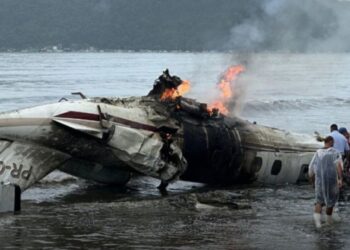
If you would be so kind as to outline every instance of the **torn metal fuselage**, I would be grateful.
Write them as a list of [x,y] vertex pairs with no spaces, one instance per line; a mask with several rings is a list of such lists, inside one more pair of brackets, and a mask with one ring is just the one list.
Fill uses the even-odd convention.
[[217,112],[208,112],[206,104],[202,104],[190,99],[179,96],[168,99],[162,99],[165,90],[175,91],[182,82],[180,78],[173,76],[166,70],[158,79],[148,96],[118,99],[108,98],[87,98],[80,93],[83,99],[76,101],[66,101],[8,112],[0,113],[0,182],[18,185],[23,191],[55,169],[59,169],[75,176],[103,183],[123,185],[128,182],[133,173],[139,173],[157,178],[166,183],[181,178],[185,180],[222,185],[259,181],[270,184],[303,182],[307,180],[308,165],[316,149],[321,146],[311,138],[302,137],[280,130],[250,123],[239,118],[223,116]]
[[315,143],[301,143],[306,140],[287,132],[250,123],[237,118],[232,118],[220,115],[208,115],[204,105],[187,98],[180,97],[173,101],[163,102],[153,96],[116,99],[98,98],[61,102],[0,114],[0,182],[17,184],[23,191],[55,169],[59,169],[63,171],[82,178],[94,180],[103,183],[124,185],[129,179],[132,172],[136,172],[170,182],[180,178],[186,180],[217,184],[230,184],[251,182],[256,180],[272,184],[276,183],[306,181],[307,166],[319,144]]
[[322,146],[312,136],[295,134],[285,131],[248,122],[237,117],[230,117],[215,113],[208,113],[206,105],[198,103],[193,100],[179,97],[177,100],[176,109],[172,114],[181,125],[180,136],[183,140],[182,151],[188,163],[187,169],[181,179],[214,184],[230,185],[240,183],[250,183],[256,181],[269,184],[296,183],[308,182],[308,165],[316,150]]
[[[76,176],[104,183],[115,184],[125,184],[129,179],[132,171],[155,177],[169,182],[178,178],[186,168],[186,161],[176,143],[165,143],[168,139],[163,136],[163,129],[152,119],[159,119],[158,115],[140,99],[135,98],[112,104],[106,99],[90,99],[62,102],[0,114],[0,181],[19,185],[24,190],[56,168]],[[164,148],[168,148],[166,153]]]

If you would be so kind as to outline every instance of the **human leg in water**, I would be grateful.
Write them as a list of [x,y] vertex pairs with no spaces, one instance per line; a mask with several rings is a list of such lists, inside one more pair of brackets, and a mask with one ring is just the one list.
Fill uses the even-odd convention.
[[322,208],[321,204],[317,203],[316,202],[313,216],[316,228],[321,228],[321,218]]
[[326,210],[326,217],[327,215],[326,219],[326,223],[329,225],[333,224],[333,219],[332,215],[333,211],[333,207],[327,207]]

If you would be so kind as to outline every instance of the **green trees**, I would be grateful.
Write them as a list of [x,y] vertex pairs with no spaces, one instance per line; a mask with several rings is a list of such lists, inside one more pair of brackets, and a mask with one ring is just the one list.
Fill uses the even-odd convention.
[[85,49],[90,47],[107,50],[129,49],[134,50],[203,50],[220,48],[221,44],[229,35],[230,29],[235,23],[239,22],[242,18],[249,17],[250,9],[256,0],[198,0],[194,1],[182,0],[48,0],[33,0],[29,1],[17,0],[0,0],[0,50],[14,49],[19,50],[28,49],[39,50],[46,47],[58,46],[64,48],[75,49]]
[[350,47],[346,42],[350,36],[350,30],[348,29],[350,4],[346,2],[322,0],[308,0],[301,4],[297,1],[289,0],[134,0],[0,0],[0,51],[31,49],[35,50],[58,48],[74,50],[87,49],[91,47],[101,50],[188,50],[192,51],[213,50],[246,50],[250,51],[275,50],[303,51],[309,48],[315,49],[319,48],[323,49],[336,48],[347,51]]

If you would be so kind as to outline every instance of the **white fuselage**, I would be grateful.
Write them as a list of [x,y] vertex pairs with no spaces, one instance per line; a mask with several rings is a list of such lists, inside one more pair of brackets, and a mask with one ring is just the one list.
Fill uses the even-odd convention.
[[[173,119],[165,107],[159,111],[161,105],[151,99],[132,98],[103,101],[99,99],[60,102],[9,112],[0,113],[0,181],[14,183],[25,189],[56,168],[80,177],[106,183],[125,184],[128,180],[132,171],[155,177],[167,182],[175,180],[186,171],[191,173],[184,176],[193,181],[201,181],[210,183],[211,173],[226,174],[215,170],[217,161],[221,161],[217,156],[225,152],[225,158],[230,151],[224,152],[226,145],[216,145],[215,148],[209,149],[211,142],[209,136],[215,124],[215,120],[208,122],[207,127],[200,125],[196,118],[188,115],[188,125]],[[305,181],[308,165],[315,151],[320,145],[316,143],[304,143],[296,136],[283,131],[239,121],[240,125],[230,126],[222,125],[235,143],[229,143],[235,150],[236,157],[231,159],[232,163],[219,163],[225,168],[234,167],[238,172],[238,179],[274,184],[281,183],[293,183]],[[200,144],[196,149],[194,142],[198,139],[196,125],[200,130],[207,147]],[[210,169],[205,173],[192,153],[198,155]],[[177,132],[170,138],[164,127],[169,127]],[[222,176],[230,181],[231,176]],[[214,136],[216,143],[221,142]],[[198,149],[203,147],[203,153]],[[224,138],[227,142],[232,139]],[[207,161],[212,161],[211,166]],[[232,179],[232,184],[237,181]],[[20,172],[18,166],[22,166]]]

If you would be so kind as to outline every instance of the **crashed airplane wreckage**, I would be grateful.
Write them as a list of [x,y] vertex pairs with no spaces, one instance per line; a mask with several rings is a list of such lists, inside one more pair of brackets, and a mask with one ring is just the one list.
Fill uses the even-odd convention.
[[104,98],[96,98],[66,101],[8,112],[0,113],[0,182],[17,185],[23,191],[56,169],[86,179],[102,183],[124,185],[135,173],[154,177],[168,183],[179,179],[205,183],[231,185],[237,183],[248,183],[256,181],[273,184],[302,182],[307,181],[307,169],[312,156],[320,144],[314,143],[303,143],[299,137],[284,131],[254,124],[235,117],[224,116],[216,110],[208,111],[207,105],[179,96],[174,99],[161,99],[162,94],[169,89],[176,90],[182,81],[179,77],[169,75],[166,70],[156,82],[153,89],[147,96],[118,99]]

